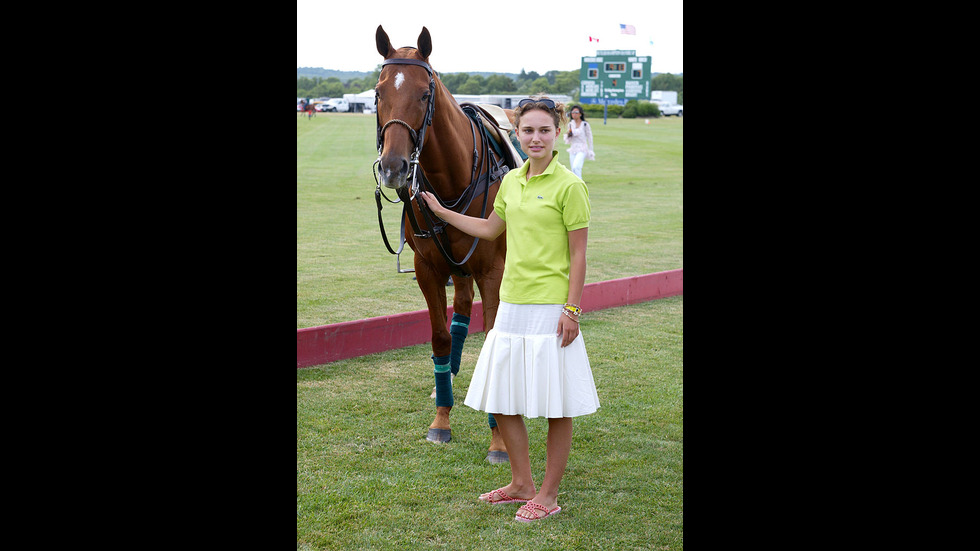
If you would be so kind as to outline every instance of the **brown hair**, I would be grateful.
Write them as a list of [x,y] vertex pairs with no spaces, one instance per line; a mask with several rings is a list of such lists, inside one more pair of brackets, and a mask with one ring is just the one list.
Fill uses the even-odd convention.
[[560,102],[552,100],[555,105],[554,109],[550,108],[539,101],[543,99],[551,99],[542,94],[537,94],[529,97],[536,102],[527,104],[523,107],[518,107],[514,109],[515,117],[515,122],[514,126],[519,128],[521,115],[526,112],[536,109],[550,113],[554,120],[556,129],[564,126],[567,121],[565,113],[565,106]]

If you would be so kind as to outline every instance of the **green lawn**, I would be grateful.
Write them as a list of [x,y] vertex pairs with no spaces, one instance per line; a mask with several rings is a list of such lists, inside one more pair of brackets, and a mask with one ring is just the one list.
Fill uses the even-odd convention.
[[[518,504],[493,506],[477,501],[478,494],[506,485],[510,480],[509,465],[491,465],[484,460],[489,442],[486,415],[462,404],[485,333],[470,334],[463,354],[461,371],[454,384],[453,441],[440,445],[425,441],[425,432],[433,417],[431,348],[426,344],[297,370],[297,549],[615,549],[620,550],[683,549],[683,296],[677,296],[634,305],[586,313],[581,323],[602,407],[597,412],[574,420],[572,449],[558,500],[563,510],[556,516],[528,525],[512,520]],[[532,469],[537,485],[543,478],[547,424],[545,419],[527,419]]]

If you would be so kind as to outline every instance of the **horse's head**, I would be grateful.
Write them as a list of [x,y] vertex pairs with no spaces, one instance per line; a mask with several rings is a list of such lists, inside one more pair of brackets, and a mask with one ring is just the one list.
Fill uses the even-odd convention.
[[376,33],[377,50],[385,58],[376,88],[376,97],[381,181],[385,187],[396,189],[406,186],[412,173],[410,163],[412,153],[422,148],[426,127],[431,121],[433,105],[434,77],[428,64],[428,57],[431,51],[431,39],[428,31],[424,26],[418,38],[418,48],[406,47],[394,49],[391,45],[387,34],[379,24]]

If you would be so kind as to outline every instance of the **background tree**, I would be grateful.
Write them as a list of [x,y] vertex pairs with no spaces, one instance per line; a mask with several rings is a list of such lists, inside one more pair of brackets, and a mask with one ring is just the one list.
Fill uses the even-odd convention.
[[480,94],[482,90],[481,85],[479,82],[471,78],[470,78],[458,88],[458,94],[469,95],[476,95]]
[[440,74],[440,79],[449,91],[454,94],[459,93],[460,88],[469,78],[469,73],[450,73],[448,74]]
[[554,81],[554,87],[555,93],[560,94],[570,95],[577,98],[580,90],[579,71],[571,71],[561,72],[556,75]]
[[467,80],[459,89],[459,94],[476,95],[484,93],[486,81],[482,75],[469,75]]
[[522,68],[521,73],[518,75],[517,82],[518,89],[524,85],[529,81],[533,81],[540,77],[540,75],[534,71],[528,73]]
[[310,97],[312,91],[319,83],[322,79],[319,77],[312,78],[303,76],[297,78],[297,97]]
[[521,94],[532,95],[540,93],[552,93],[552,86],[545,77],[538,77],[533,80],[526,80],[519,88],[517,92]]
[[496,74],[487,78],[486,83],[486,89],[488,94],[504,94],[516,91],[517,87],[513,79],[504,75]]
[[348,92],[347,88],[337,79],[337,82],[322,82],[311,91],[314,97],[331,97],[329,98],[341,97]]

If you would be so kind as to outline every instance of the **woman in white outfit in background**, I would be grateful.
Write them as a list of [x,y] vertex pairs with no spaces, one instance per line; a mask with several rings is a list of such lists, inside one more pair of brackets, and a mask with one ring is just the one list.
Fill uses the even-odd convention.
[[595,160],[593,148],[593,139],[590,124],[586,122],[584,112],[580,106],[574,105],[569,113],[572,119],[568,126],[568,131],[564,136],[564,143],[571,146],[568,151],[570,158],[571,170],[578,178],[583,178],[582,171],[585,159]]

